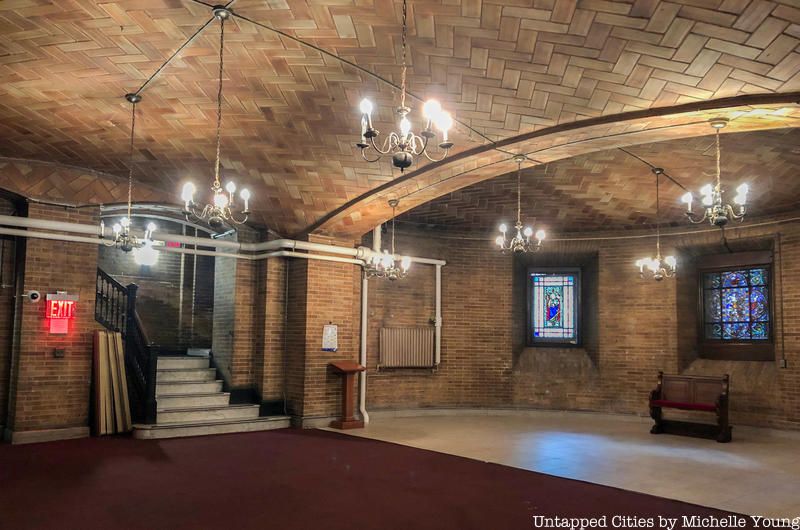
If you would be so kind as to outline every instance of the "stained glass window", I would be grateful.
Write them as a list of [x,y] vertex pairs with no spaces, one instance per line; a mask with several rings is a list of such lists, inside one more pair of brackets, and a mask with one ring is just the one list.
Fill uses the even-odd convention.
[[534,272],[530,273],[531,305],[530,311],[531,319],[530,331],[532,342],[556,342],[578,344],[578,327],[579,275],[577,271],[572,273],[556,273]]
[[768,285],[769,270],[765,268],[744,268],[737,270],[703,273],[704,335],[706,339],[726,341],[753,341],[770,340],[769,286]]

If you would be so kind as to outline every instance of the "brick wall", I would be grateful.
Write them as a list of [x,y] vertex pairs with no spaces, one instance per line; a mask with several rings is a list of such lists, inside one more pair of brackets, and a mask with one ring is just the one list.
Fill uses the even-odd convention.
[[[548,241],[542,253],[522,258],[500,255],[487,240],[459,239],[442,232],[404,233],[398,237],[398,251],[444,259],[449,263],[443,269],[443,307],[442,362],[438,371],[412,370],[375,372],[378,359],[377,332],[382,325],[423,325],[433,299],[431,267],[415,265],[413,273],[401,283],[370,280],[368,409],[477,405],[587,410],[647,414],[646,397],[653,387],[657,371],[732,375],[732,413],[735,423],[799,428],[800,338],[789,326],[783,335],[780,321],[793,322],[800,316],[800,289],[792,279],[800,272],[800,223],[792,223],[726,232],[733,250],[766,246],[774,247],[776,277],[782,270],[784,286],[776,279],[775,293],[776,360],[785,353],[789,368],[779,368],[778,363],[698,360],[694,347],[696,294],[693,260],[695,256],[725,252],[718,230],[664,239],[665,251],[677,253],[681,269],[677,280],[641,281],[633,262],[654,252],[654,240],[641,239],[563,242]],[[584,284],[584,345],[579,348],[525,347],[525,269],[529,266],[582,266]]]
[[[115,248],[100,246],[98,266],[123,284],[134,283],[138,285],[137,310],[151,340],[165,350],[184,351],[188,348],[210,348],[214,301],[214,257],[160,252],[158,262],[152,266],[142,266],[136,263],[132,253],[125,253]],[[160,231],[182,233],[183,224],[153,219]],[[143,229],[151,219],[135,217],[133,222],[135,229]],[[197,231],[189,226],[185,235],[198,236]],[[114,220],[105,219],[107,225]]]
[[[5,426],[8,406],[10,368],[12,356],[12,339],[14,319],[15,289],[15,276],[16,238],[11,236],[0,236],[0,426]],[[0,199],[0,215],[12,215],[16,213],[16,209],[12,203],[4,199]]]
[[[264,304],[265,296],[263,289],[265,285],[260,277],[263,272],[263,266],[258,262],[234,258],[216,257],[214,276],[214,291],[212,341],[212,348],[216,365],[224,379],[228,389],[242,389],[253,390],[257,387],[256,363],[262,363],[260,359],[256,361],[256,353],[263,351],[263,346],[259,345],[260,329],[262,325],[258,320],[259,315],[263,315],[263,309],[258,308]],[[241,242],[251,242],[260,240],[261,234],[241,226],[232,238]]]
[[[780,368],[778,363],[715,361],[696,358],[694,260],[699,256],[724,252],[718,231],[664,238],[665,250],[679,255],[680,277],[659,282],[639,280],[634,261],[653,252],[652,239],[548,241],[542,253],[521,257],[501,256],[490,242],[441,232],[404,232],[398,235],[398,252],[447,260],[443,273],[442,363],[437,370],[385,370],[377,373],[379,329],[384,326],[427,326],[434,314],[434,267],[415,264],[409,277],[402,281],[369,280],[368,409],[483,406],[583,410],[646,414],[646,398],[658,371],[732,375],[732,409],[734,423],[799,428],[800,420],[800,335],[787,324],[800,319],[800,289],[794,280],[800,272],[800,222],[727,232],[731,249],[772,248],[775,254],[775,294],[776,360],[785,355],[789,368]],[[275,259],[259,262],[218,258],[215,269],[214,350],[230,388],[255,388],[264,402],[286,399],[289,413],[306,419],[331,416],[339,413],[340,379],[327,368],[330,361],[359,358],[360,269],[351,264],[295,259]],[[24,288],[50,292],[61,290],[80,293],[79,312],[67,337],[46,335],[43,305],[24,304],[21,317],[18,350],[11,368],[7,426],[16,431],[85,426],[88,418],[94,295],[94,272],[98,255],[97,246],[30,239],[25,245]],[[525,346],[525,277],[528,266],[583,268],[583,344],[575,349]],[[96,211],[31,205],[30,216],[90,224],[97,222]],[[322,328],[330,322],[339,326],[339,352],[321,352]],[[63,360],[52,357],[54,347],[67,350]],[[315,242],[349,244],[316,237]]]
[[[25,247],[24,278],[23,290],[39,290],[43,295],[61,290],[80,296],[75,317],[69,324],[69,333],[65,335],[49,335],[47,326],[44,303],[22,303],[16,350],[11,370],[11,383],[7,428],[15,432],[88,426],[93,334],[98,327],[94,319],[95,284],[98,250],[95,244],[73,243],[28,238]],[[95,224],[99,221],[97,208],[70,209],[30,203],[28,217],[85,224]],[[64,358],[54,358],[53,349],[65,349]]]
[[[360,311],[360,269],[351,264],[313,260],[291,259],[288,263],[289,285],[288,293],[286,338],[287,394],[289,412],[295,416],[309,418],[332,416],[340,412],[341,378],[333,373],[328,366],[333,360],[358,360]],[[334,324],[338,326],[338,352],[322,351],[322,332],[325,324]],[[337,242],[323,237],[311,237],[312,242],[328,244],[351,245],[351,242]]]
[[510,312],[512,296],[510,262],[505,258],[486,250],[485,246],[468,242],[453,252],[458,245],[431,238],[411,236],[398,232],[396,246],[398,253],[448,260],[442,274],[443,320],[441,349],[442,362],[437,370],[394,370],[376,371],[379,355],[379,329],[384,326],[407,326],[428,325],[435,312],[435,266],[413,264],[407,279],[394,282],[378,279],[369,280],[368,382],[367,407],[372,408],[501,405],[508,403],[510,388],[511,358],[505,354],[512,350],[512,330],[504,324],[511,321],[505,310]]
[[307,290],[309,271],[309,261],[301,259],[290,259],[286,261],[288,280],[288,290],[287,294],[285,335],[286,381],[286,393],[287,407],[290,414],[301,417],[304,413],[305,363],[306,357],[306,327],[307,317],[310,301],[307,295]]
[[[360,311],[360,272],[358,268],[350,264],[313,260],[309,260],[307,276],[307,308],[305,338],[304,417],[327,416],[339,413],[341,398],[341,378],[332,372],[328,365],[335,360],[358,360]],[[322,332],[326,324],[338,325],[338,352],[322,351]],[[333,244],[338,242],[319,238],[312,238],[313,242]]]
[[286,334],[285,329],[287,315],[286,310],[288,262],[283,259],[271,259],[258,262],[256,291],[259,295],[254,314],[255,322],[256,351],[254,365],[257,389],[263,402],[279,402],[285,399],[285,358],[284,354]]

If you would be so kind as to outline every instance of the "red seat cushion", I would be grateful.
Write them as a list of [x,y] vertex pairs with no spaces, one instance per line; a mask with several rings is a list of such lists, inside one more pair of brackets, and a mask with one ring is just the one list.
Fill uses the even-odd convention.
[[716,406],[712,404],[696,403],[688,403],[676,402],[665,400],[651,400],[650,402],[651,406],[673,408],[688,410],[712,411],[716,411]]

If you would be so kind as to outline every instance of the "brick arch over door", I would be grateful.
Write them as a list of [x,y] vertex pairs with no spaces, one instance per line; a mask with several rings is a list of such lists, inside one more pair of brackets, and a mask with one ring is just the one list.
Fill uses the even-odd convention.
[[431,164],[405,174],[354,199],[320,219],[305,231],[341,237],[358,237],[390,218],[392,210],[386,202],[392,198],[401,198],[398,215],[456,190],[517,170],[513,155],[521,152],[530,158],[529,166],[542,164],[608,149],[713,134],[707,120],[717,117],[727,117],[731,122],[722,132],[731,133],[800,126],[800,92],[786,94],[744,96],[627,113],[569,123],[517,136],[492,145],[461,152],[440,163]]

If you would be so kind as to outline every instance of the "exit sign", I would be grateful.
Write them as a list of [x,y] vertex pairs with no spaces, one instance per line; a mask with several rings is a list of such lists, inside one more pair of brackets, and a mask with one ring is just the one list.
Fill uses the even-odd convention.
[[45,316],[49,323],[49,328],[50,334],[56,334],[60,335],[68,333],[68,322],[75,317],[76,307],[76,303],[78,300],[78,295],[71,295],[62,291],[52,294],[47,294],[46,299],[46,314]]
[[47,318],[56,319],[70,319],[74,317],[76,305],[74,300],[47,300]]

